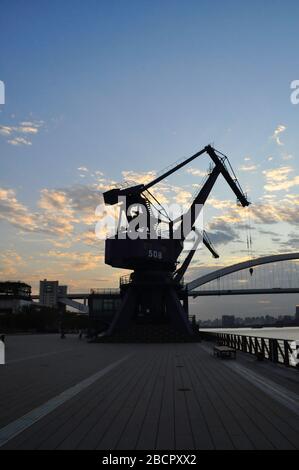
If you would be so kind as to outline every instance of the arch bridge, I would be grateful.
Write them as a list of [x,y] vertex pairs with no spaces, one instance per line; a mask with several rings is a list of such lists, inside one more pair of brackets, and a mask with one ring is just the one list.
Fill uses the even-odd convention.
[[200,296],[231,295],[266,294],[299,293],[299,252],[294,252],[260,257],[231,265],[214,271],[199,277],[186,285],[188,295],[194,297]]

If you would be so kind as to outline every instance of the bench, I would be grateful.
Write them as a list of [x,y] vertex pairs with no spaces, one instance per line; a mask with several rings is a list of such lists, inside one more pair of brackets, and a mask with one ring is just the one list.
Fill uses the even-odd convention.
[[225,346],[216,345],[215,347],[214,345],[214,356],[222,358],[231,358],[236,359],[236,350],[233,348]]

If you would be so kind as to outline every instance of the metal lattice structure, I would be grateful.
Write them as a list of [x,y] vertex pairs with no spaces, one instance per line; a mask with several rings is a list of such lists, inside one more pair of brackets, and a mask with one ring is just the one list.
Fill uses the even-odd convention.
[[199,277],[186,285],[189,295],[195,297],[201,295],[231,295],[291,293],[299,293],[299,252],[293,252],[261,257],[249,260],[219,269]]

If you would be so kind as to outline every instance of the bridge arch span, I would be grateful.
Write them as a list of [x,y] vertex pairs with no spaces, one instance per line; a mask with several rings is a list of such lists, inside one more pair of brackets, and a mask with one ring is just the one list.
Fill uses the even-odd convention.
[[260,265],[277,262],[290,260],[299,259],[299,251],[294,253],[287,253],[275,255],[266,256],[254,259],[249,260],[222,268],[202,276],[201,276],[187,284],[187,290],[190,291],[198,287],[217,279],[232,273]]

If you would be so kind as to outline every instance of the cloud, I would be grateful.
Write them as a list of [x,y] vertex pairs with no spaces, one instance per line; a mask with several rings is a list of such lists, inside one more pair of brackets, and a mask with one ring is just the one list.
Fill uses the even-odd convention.
[[251,165],[241,165],[243,166],[239,167],[239,170],[247,172],[251,172],[257,170],[258,166],[253,164]]
[[273,169],[262,171],[266,179],[266,184],[264,185],[264,189],[269,192],[281,191],[282,190],[287,190],[294,186],[299,185],[299,176],[294,176],[292,179],[288,176],[295,170],[291,167],[287,166],[284,166]]
[[299,194],[288,194],[279,200],[273,195],[266,195],[260,200],[262,201],[253,204],[246,210],[240,207],[227,205],[225,204],[223,208],[221,206],[221,200],[220,203],[211,201],[213,206],[222,210],[221,215],[213,217],[208,225],[208,231],[218,230],[227,232],[227,226],[233,227],[234,230],[242,229],[248,227],[248,209],[249,211],[249,216],[252,222],[263,225],[272,225],[280,223],[286,223],[292,226],[299,226]]
[[104,258],[103,254],[96,254],[92,252],[75,252],[59,251],[51,250],[47,253],[47,257],[53,260],[62,260],[63,264],[63,269],[66,271],[70,270],[81,271],[93,270],[99,267],[99,265],[103,263]]
[[32,142],[27,139],[23,137],[16,137],[14,138],[7,141],[7,142],[12,145],[17,146],[26,145],[31,146],[32,144]]
[[31,128],[37,128],[37,129],[44,126],[45,122],[41,120],[37,120],[33,121],[23,121],[18,124],[22,127]]
[[287,161],[291,160],[295,157],[293,155],[289,154],[285,154],[282,156],[282,160]]
[[40,194],[40,198],[37,205],[43,210],[39,217],[41,223],[41,227],[56,235],[63,237],[69,236],[73,233],[75,224],[79,223],[79,221],[72,206],[72,201],[64,190],[55,190],[43,189]]
[[217,230],[219,231],[209,232],[209,236],[212,242],[216,245],[226,244],[234,240],[235,241],[237,241],[239,238],[237,234],[235,233],[229,233],[229,231],[226,231],[228,232]]
[[95,215],[95,210],[102,200],[100,192],[89,186],[76,185],[62,189],[46,189],[41,190],[39,199],[37,203],[39,210],[38,212],[32,212],[24,205],[18,201],[15,190],[11,189],[0,188],[0,219],[5,220],[9,223],[25,232],[45,233],[56,236],[65,237],[69,236],[73,233],[75,225],[94,225],[98,221],[99,217]]
[[186,168],[186,173],[190,174],[194,176],[198,176],[202,177],[206,176],[206,172],[199,169],[193,168],[192,167],[187,169]]
[[40,207],[44,210],[43,211],[33,213],[25,206],[17,200],[16,194],[13,189],[8,189],[0,188],[0,219],[4,220],[21,230],[23,232],[29,232],[42,233],[50,235],[61,236],[66,237],[72,233],[75,219],[70,211],[67,207],[63,209],[57,205],[55,207],[53,198],[51,202],[45,203],[45,197],[46,191],[42,192],[41,203]]
[[100,242],[98,238],[96,237],[95,230],[88,230],[84,232],[79,234],[77,237],[77,241],[84,243],[86,245],[90,246],[99,245]]
[[44,126],[44,121],[23,121],[16,125],[12,126],[4,125],[0,125],[0,135],[7,137],[12,137],[6,141],[7,143],[14,146],[20,146],[25,145],[29,146],[33,143],[28,139],[27,135],[36,135],[39,131],[40,128]]
[[17,131],[21,133],[28,134],[37,134],[38,132],[38,128],[31,125],[27,125],[25,126],[21,126],[17,128]]
[[176,192],[175,198],[175,202],[178,204],[185,205],[192,201],[191,200],[192,194],[189,192],[184,190],[180,190]]
[[227,221],[222,218],[214,218],[208,225],[208,234],[212,242],[216,244],[226,244],[232,241],[238,241],[239,237],[236,231]]
[[280,243],[280,247],[281,246],[285,249],[290,251],[294,251],[299,249],[299,238],[298,234],[294,233],[290,233],[287,240]]
[[36,218],[24,205],[17,200],[16,195],[14,190],[8,189],[0,188],[0,219],[5,220],[11,224],[23,230],[34,231],[38,228]]
[[67,215],[73,212],[70,206],[70,201],[65,191],[60,190],[56,190],[42,189],[40,199],[38,203],[39,207],[48,211],[57,211],[62,212]]
[[14,128],[13,127],[0,125],[0,135],[7,136],[11,135],[13,131]]
[[280,138],[280,134],[284,132],[286,130],[286,126],[282,125],[278,125],[276,129],[274,131],[273,135],[270,137],[276,141],[277,145],[281,146],[284,145],[281,141]]
[[210,224],[209,222],[209,226],[214,228],[213,224],[219,224],[222,222],[228,224],[234,224],[243,223],[246,217],[246,212],[243,208],[235,207],[230,209],[218,216],[212,218]]
[[68,232],[72,232],[71,228],[76,224],[81,224],[90,226],[95,225],[99,218],[95,213],[97,206],[102,203],[102,196],[101,192],[88,185],[75,185],[67,188],[53,190],[45,189],[41,191],[41,196],[38,203],[39,207],[45,210],[47,217],[52,217],[52,219],[58,218],[68,225]]
[[126,171],[122,171],[122,175],[125,181],[131,182],[134,184],[146,184],[150,182],[156,177],[156,173],[155,171],[141,172],[141,173],[130,170],[124,170]]
[[75,185],[70,187],[63,190],[65,194],[69,201],[70,206],[76,215],[77,219],[82,223],[87,225],[91,225],[95,223],[97,219],[95,215],[95,210],[98,205],[102,202],[102,197],[101,193],[97,190],[90,186],[79,185]]
[[290,167],[281,167],[277,168],[263,171],[263,173],[266,177],[266,179],[271,181],[272,182],[278,182],[285,181],[288,177],[289,173],[293,171],[294,170]]
[[18,274],[20,266],[24,264],[24,260],[22,258],[16,251],[12,249],[8,249],[0,254],[0,274],[3,276],[14,276]]
[[220,200],[216,198],[209,198],[206,203],[216,209],[222,210],[225,209],[235,209],[236,205],[232,200]]
[[280,218],[278,212],[278,207],[274,205],[274,206],[269,202],[270,203],[261,204],[257,204],[251,207],[251,215],[253,219],[256,223],[267,224],[274,224],[279,222]]
[[267,235],[276,237],[278,234],[276,232],[268,230],[259,230],[259,233],[263,235]]
[[299,225],[299,195],[294,194],[292,195],[287,195],[284,197],[277,200],[274,198],[261,203],[252,205],[251,210],[251,216],[256,223],[270,224],[281,223],[287,223],[292,226],[292,225],[297,226]]

